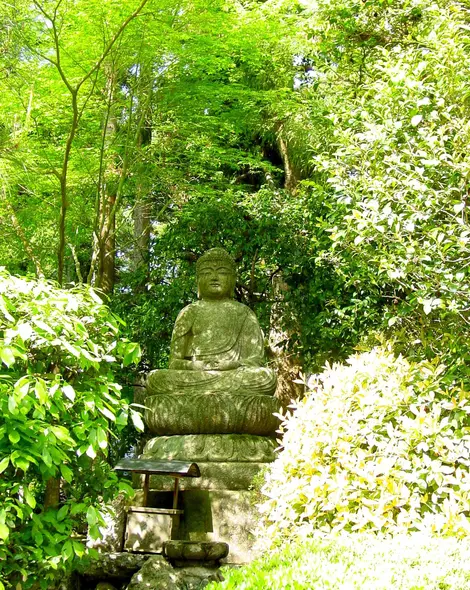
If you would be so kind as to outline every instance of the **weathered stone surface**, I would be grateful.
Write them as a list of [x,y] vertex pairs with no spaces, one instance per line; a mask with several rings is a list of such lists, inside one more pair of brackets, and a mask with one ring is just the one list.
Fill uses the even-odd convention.
[[184,540],[226,542],[229,546],[229,555],[222,561],[229,563],[246,563],[257,557],[258,553],[254,548],[254,538],[252,530],[259,516],[255,504],[255,493],[250,491],[208,490],[192,490],[181,493],[181,503],[184,513],[180,526],[180,538]]
[[95,590],[117,590],[115,586],[108,582],[101,582],[96,585]]
[[216,562],[226,557],[229,551],[228,543],[220,542],[177,541],[169,541],[164,544],[164,554],[168,559],[180,562],[183,560],[193,561]]
[[127,505],[126,498],[120,493],[108,507],[108,512],[104,518],[106,526],[99,528],[103,538],[97,539],[87,538],[87,546],[94,548],[104,553],[111,553],[120,551],[124,532],[125,516],[125,512]]
[[[223,249],[212,249],[197,261],[198,292],[201,300],[184,308],[176,320],[171,343],[169,368],[151,372],[147,378],[144,421],[150,433],[159,437],[148,444],[142,458],[183,460],[198,462],[201,478],[180,478],[180,509],[182,503],[184,510],[177,537],[183,540],[228,542],[231,548],[226,562],[243,563],[252,559],[251,528],[256,517],[248,489],[255,475],[274,458],[275,436],[280,422],[276,415],[281,405],[273,396],[276,384],[275,372],[265,365],[263,335],[256,317],[249,308],[233,300],[236,277],[234,260]],[[139,584],[138,576],[155,576],[143,588],[178,588],[181,582],[187,590],[193,582],[184,581],[173,572],[154,572],[149,562],[145,572],[139,572],[132,583]],[[159,499],[167,506],[166,491],[172,490],[173,482],[169,477],[151,476],[148,504]],[[137,505],[143,494],[132,500]],[[135,590],[141,586],[131,586],[129,590]]]
[[146,404],[149,409],[145,411],[145,421],[151,433],[163,435],[180,434],[220,434],[227,433],[250,434],[266,436],[274,436],[281,422],[273,414],[279,411],[279,403],[276,398],[266,395],[197,394],[172,394],[147,397]]
[[221,581],[223,576],[216,570],[202,567],[184,568],[176,570],[171,567],[161,556],[151,556],[141,570],[133,576],[126,590],[199,590],[212,581]]
[[149,395],[186,393],[190,394],[213,393],[253,394],[272,395],[276,387],[276,376],[273,370],[264,366],[264,338],[255,315],[247,306],[233,300],[233,295],[236,279],[235,262],[224,249],[216,248],[205,253],[197,262],[198,290],[201,300],[187,306],[180,312],[174,327],[171,344],[169,369],[153,371],[147,377],[147,391]]
[[147,512],[139,512],[137,506],[128,512],[127,529],[127,536],[125,544],[125,550],[128,551],[146,553],[162,553],[163,547],[163,543],[171,538],[171,534],[173,522],[173,517],[168,514],[154,514]]
[[[262,463],[208,462],[209,463],[197,462],[201,472],[201,477],[197,478],[180,478],[180,490],[208,489],[227,490],[246,490],[251,486],[254,477],[258,474],[260,470],[266,467],[266,463]],[[150,490],[171,491],[174,485],[172,478],[161,476],[151,476],[149,484]],[[134,485],[139,488],[143,487],[143,476],[139,475],[134,475]],[[133,504],[137,505],[134,499]]]
[[136,555],[129,553],[109,553],[107,554],[100,554],[99,558],[93,561],[83,560],[79,561],[77,567],[77,573],[83,576],[92,578],[103,579],[129,578],[143,566],[149,556],[147,555]]
[[[219,570],[200,566],[201,567],[191,567],[178,569],[182,579],[187,585],[188,590],[198,590],[203,588],[212,581],[216,582],[220,582],[224,579]],[[182,589],[186,590],[185,585]]]
[[204,434],[200,435],[187,435],[161,436],[151,439],[144,448],[143,454],[156,460],[189,460],[193,462],[253,462],[260,463],[273,461],[275,457],[275,450],[278,446],[276,439],[254,435],[226,434]]

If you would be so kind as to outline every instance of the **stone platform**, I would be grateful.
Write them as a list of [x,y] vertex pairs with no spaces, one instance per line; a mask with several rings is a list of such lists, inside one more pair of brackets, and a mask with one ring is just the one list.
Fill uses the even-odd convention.
[[[275,458],[275,450],[278,444],[275,438],[246,434],[193,434],[155,437],[148,442],[144,449],[141,459],[190,461],[198,464],[201,474],[199,478],[189,478],[180,480],[180,490],[248,490],[252,484],[253,478]],[[166,477],[153,475],[150,479],[150,490],[171,491],[173,483]],[[135,476],[134,483],[136,487],[142,487],[143,482],[141,476]]]
[[165,394],[149,396],[145,402],[147,409],[144,418],[148,429],[152,434],[159,435],[229,434],[250,434],[271,437],[275,435],[280,423],[279,418],[274,415],[279,411],[279,401],[271,395],[240,395],[225,393],[209,394],[187,393],[185,394]]

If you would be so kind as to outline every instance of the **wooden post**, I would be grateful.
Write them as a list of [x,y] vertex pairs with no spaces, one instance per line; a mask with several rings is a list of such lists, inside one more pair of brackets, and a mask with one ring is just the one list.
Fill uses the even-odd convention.
[[125,552],[125,546],[127,535],[127,530],[128,514],[128,510],[127,508],[124,512],[124,523],[122,535],[121,544],[121,552]]
[[173,509],[177,509],[178,499],[179,479],[178,477],[175,477],[175,483],[173,497]]
[[149,482],[150,474],[146,473],[144,478],[143,495],[143,503],[144,507],[147,506],[148,498],[149,486]]

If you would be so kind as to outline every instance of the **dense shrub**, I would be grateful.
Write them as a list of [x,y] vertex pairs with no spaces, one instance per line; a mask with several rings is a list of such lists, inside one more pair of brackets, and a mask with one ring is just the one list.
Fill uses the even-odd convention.
[[393,539],[382,539],[373,535],[355,534],[336,537],[318,538],[296,546],[284,548],[264,557],[241,569],[228,569],[224,571],[224,582],[211,584],[207,590],[282,590],[292,590],[326,588],[334,590],[467,590],[470,585],[470,542],[449,538],[431,539],[419,534],[399,536]]
[[[128,489],[127,484],[119,484],[106,459],[110,435],[125,426],[130,414],[140,426],[141,419],[122,396],[112,373],[121,364],[128,364],[139,359],[139,346],[119,339],[119,322],[91,289],[62,290],[47,282],[13,277],[0,268],[0,589],[14,587],[18,590],[39,584],[44,588],[49,587],[56,573],[71,568],[74,558],[83,556],[87,550],[79,538],[87,529],[92,538],[99,535],[98,527],[102,522],[103,500],[110,499],[118,489]],[[46,501],[46,490],[56,480],[62,480],[60,505]]]
[[262,492],[265,496],[261,508],[264,515],[264,536],[270,539],[281,539],[314,531],[364,531],[391,532],[416,531],[463,536],[470,532],[468,516],[470,496],[470,404],[467,393],[458,386],[444,390],[441,381],[446,368],[437,362],[414,364],[383,349],[375,350],[348,358],[347,364],[327,366],[324,372],[310,380],[311,394],[291,407],[293,412],[285,416],[282,428],[286,431],[281,452],[269,471]]

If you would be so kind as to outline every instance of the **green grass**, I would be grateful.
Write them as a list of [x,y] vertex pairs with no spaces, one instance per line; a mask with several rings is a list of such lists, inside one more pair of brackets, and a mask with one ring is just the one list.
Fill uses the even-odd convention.
[[225,582],[208,585],[207,590],[256,590],[305,589],[354,590],[470,590],[470,540],[460,540],[453,538],[431,538],[416,534],[385,539],[381,539],[369,534],[352,534],[347,536],[312,539],[292,547],[285,547],[261,558],[242,568],[223,568]]

